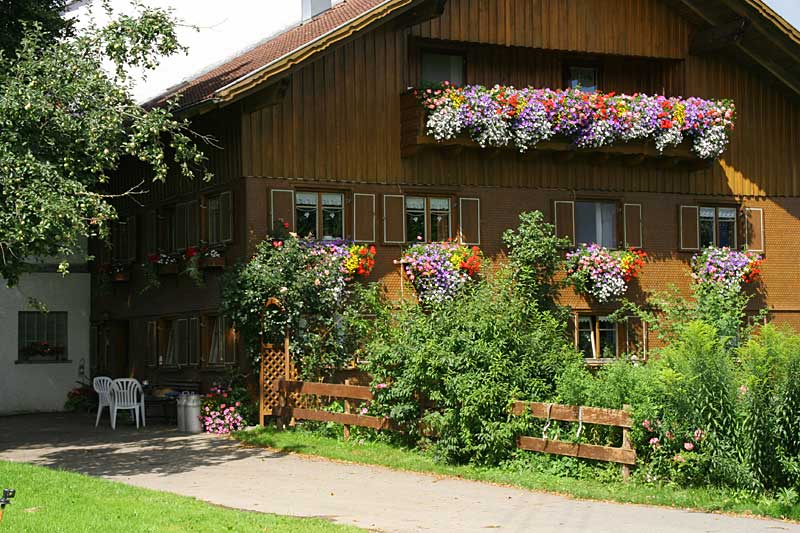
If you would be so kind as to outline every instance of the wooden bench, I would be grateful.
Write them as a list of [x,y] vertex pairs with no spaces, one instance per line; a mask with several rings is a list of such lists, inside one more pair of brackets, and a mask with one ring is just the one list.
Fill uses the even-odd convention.
[[[145,407],[147,411],[147,417],[162,418],[167,421],[177,421],[177,396],[184,392],[199,394],[201,389],[201,383],[196,381],[168,380],[152,386],[152,389],[171,389],[179,394],[171,396],[161,396],[145,395]],[[152,410],[157,410],[158,414],[153,414]]]

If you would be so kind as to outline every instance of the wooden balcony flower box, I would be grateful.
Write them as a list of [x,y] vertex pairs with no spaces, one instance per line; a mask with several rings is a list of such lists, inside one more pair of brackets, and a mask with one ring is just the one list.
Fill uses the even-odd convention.
[[226,265],[226,259],[223,257],[208,257],[200,259],[200,267],[204,269],[223,269]]
[[[529,157],[535,157],[543,153],[550,153],[556,162],[567,162],[574,159],[578,156],[591,157],[596,161],[604,161],[612,158],[629,166],[634,166],[646,163],[654,163],[663,168],[671,168],[680,164],[691,170],[699,170],[707,168],[711,165],[711,161],[701,159],[693,153],[689,142],[685,142],[674,148],[668,148],[660,153],[652,142],[632,142],[597,148],[578,148],[569,140],[556,138],[552,140],[540,142],[524,154]],[[438,141],[433,137],[426,134],[426,112],[412,92],[406,92],[400,95],[401,131],[401,157],[408,158],[416,156],[421,150],[432,149],[441,151],[444,156],[451,158],[457,156],[462,150],[469,149],[483,150],[487,157],[495,158],[503,153],[512,154],[519,151],[514,145],[501,148],[491,147],[482,148],[465,133],[453,139]]]
[[162,264],[158,266],[158,273],[161,275],[174,275],[178,274],[178,263],[171,263],[169,264]]

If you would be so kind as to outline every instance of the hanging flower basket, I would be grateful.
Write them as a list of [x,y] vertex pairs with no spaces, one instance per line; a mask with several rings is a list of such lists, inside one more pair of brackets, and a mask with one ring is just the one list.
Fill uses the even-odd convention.
[[469,247],[456,242],[416,243],[408,249],[401,261],[406,276],[415,289],[420,303],[425,305],[438,304],[456,297],[465,285],[478,277],[484,256],[478,246]]
[[600,303],[605,303],[622,297],[627,291],[630,282],[638,277],[647,255],[644,251],[632,248],[624,251],[611,251],[604,247],[597,244],[583,245],[566,256],[566,270],[568,278],[577,292],[591,296]]
[[696,284],[714,286],[726,289],[740,290],[742,285],[753,283],[759,280],[760,276],[763,257],[753,252],[742,252],[726,247],[719,248],[711,246],[706,248],[700,253],[694,256],[692,260],[692,277]]

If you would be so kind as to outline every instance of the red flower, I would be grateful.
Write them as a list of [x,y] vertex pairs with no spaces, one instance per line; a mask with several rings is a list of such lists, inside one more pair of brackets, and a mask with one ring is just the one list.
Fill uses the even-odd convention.
[[187,258],[191,258],[198,254],[197,249],[193,247],[190,247],[186,249],[185,254]]

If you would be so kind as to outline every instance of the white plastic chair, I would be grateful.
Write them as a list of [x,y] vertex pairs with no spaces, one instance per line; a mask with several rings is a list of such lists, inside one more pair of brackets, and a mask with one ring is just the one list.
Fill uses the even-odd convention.
[[98,376],[93,379],[93,387],[99,398],[96,422],[95,426],[97,427],[104,407],[108,406],[111,412],[111,402],[110,391],[113,380],[109,377],[105,376]]
[[138,380],[127,378],[113,380],[111,388],[111,421],[112,429],[115,429],[117,410],[133,410],[137,429],[139,428],[140,414],[142,426],[145,427],[145,410],[144,395],[142,387]]

